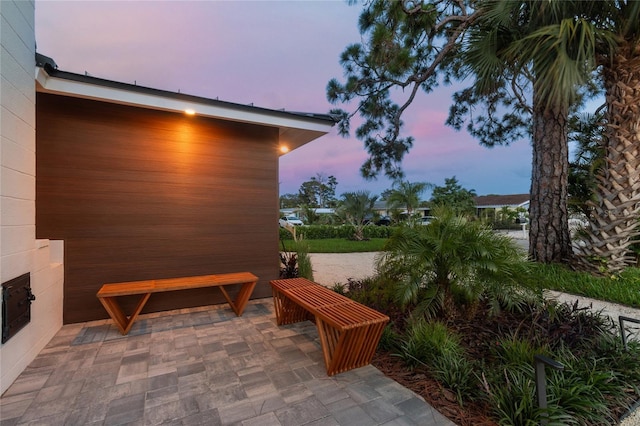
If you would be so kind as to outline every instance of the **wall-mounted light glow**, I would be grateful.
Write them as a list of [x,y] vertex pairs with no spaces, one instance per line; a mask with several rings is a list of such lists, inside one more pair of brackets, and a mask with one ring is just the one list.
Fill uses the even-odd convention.
[[190,115],[191,116],[195,115],[195,110],[191,109],[185,109],[184,111],[186,115]]
[[289,147],[285,146],[286,145],[281,145],[280,148],[281,153],[285,154],[285,153],[289,152]]

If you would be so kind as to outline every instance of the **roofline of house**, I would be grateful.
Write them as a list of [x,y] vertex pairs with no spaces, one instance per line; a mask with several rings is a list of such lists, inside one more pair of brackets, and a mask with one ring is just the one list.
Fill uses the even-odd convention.
[[179,113],[191,110],[200,116],[279,128],[281,145],[285,145],[292,150],[329,132],[336,122],[335,117],[328,114],[307,113],[276,110],[207,98],[108,80],[87,75],[83,75],[60,70],[52,59],[40,54],[36,53],[36,91],[40,92],[144,108]]

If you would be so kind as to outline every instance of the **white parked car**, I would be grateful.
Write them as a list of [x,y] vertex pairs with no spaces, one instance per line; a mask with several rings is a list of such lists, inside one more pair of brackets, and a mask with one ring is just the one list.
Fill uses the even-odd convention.
[[304,223],[298,218],[294,216],[284,216],[279,219],[279,223],[280,227],[286,227],[288,223],[290,225],[297,226],[304,225]]
[[420,224],[422,225],[426,225],[430,224],[435,217],[433,216],[424,216],[420,218]]

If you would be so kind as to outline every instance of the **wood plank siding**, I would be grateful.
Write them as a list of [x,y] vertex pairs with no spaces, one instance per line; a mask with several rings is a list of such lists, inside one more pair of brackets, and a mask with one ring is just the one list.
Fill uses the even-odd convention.
[[[278,276],[278,151],[278,129],[145,109],[48,94],[38,93],[36,105],[36,237],[65,240],[64,323],[72,323],[108,317],[95,294],[103,283],[249,271],[261,278],[252,297],[270,297],[269,281]],[[216,288],[154,295],[144,309],[148,312],[225,302]]]

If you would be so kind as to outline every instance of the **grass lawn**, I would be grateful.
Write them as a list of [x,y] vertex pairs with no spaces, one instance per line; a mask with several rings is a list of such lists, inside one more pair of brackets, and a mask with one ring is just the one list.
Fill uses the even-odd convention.
[[594,276],[587,273],[573,271],[561,265],[546,265],[533,263],[530,275],[532,282],[544,288],[621,304],[633,307],[640,308],[640,268],[631,267],[626,269],[622,274],[613,276]]
[[[383,247],[387,240],[386,238],[374,238],[364,241],[356,241],[344,239],[330,239],[304,240],[304,242],[308,244],[310,253],[341,253],[364,252],[382,251]],[[288,240],[284,243],[287,250],[290,251],[295,250],[295,244],[292,240]]]

